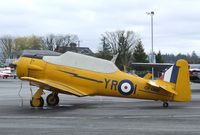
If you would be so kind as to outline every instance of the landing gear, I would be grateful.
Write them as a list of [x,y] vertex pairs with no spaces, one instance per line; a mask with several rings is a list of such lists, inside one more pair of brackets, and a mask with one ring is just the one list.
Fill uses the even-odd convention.
[[30,105],[33,107],[43,107],[44,105],[44,101],[42,97],[41,96],[43,93],[43,89],[41,88],[39,88],[33,96],[31,102],[30,100]]
[[30,100],[30,105],[33,107],[43,107],[44,103],[44,101],[42,97],[38,98],[32,98],[32,100]]
[[[43,89],[41,88],[39,88],[34,95],[33,95],[31,100],[30,101],[30,105],[33,107],[43,107],[44,105],[44,100],[41,96],[43,93]],[[50,106],[54,106],[58,105],[59,101],[58,93],[52,92],[54,93],[49,94],[46,99],[47,105]]]
[[58,105],[59,101],[59,98],[57,93],[52,93],[48,95],[46,99],[47,105],[50,106],[54,106]]
[[163,106],[164,108],[168,108],[169,104],[167,102],[163,102]]

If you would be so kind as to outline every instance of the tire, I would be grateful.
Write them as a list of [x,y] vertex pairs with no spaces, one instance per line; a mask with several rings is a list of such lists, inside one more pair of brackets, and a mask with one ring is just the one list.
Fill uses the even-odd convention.
[[168,108],[169,104],[166,102],[164,102],[163,105],[164,108]]
[[59,98],[57,94],[53,93],[52,93],[48,95],[46,99],[47,105],[50,106],[54,106],[58,105],[59,101]]
[[30,100],[30,105],[33,107],[43,107],[44,105],[44,100],[41,96],[39,99],[35,98],[32,98],[32,100]]

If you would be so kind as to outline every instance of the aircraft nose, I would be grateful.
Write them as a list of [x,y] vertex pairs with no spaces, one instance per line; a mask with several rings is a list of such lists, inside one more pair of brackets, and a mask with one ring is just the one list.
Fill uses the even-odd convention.
[[20,57],[18,60],[19,61],[13,62],[12,66],[13,65],[15,67],[16,73],[19,79],[22,75],[21,71],[23,70],[20,69],[21,63],[20,65],[21,61],[20,63],[21,59]]
[[28,68],[27,67],[30,62],[30,59],[25,57],[20,57],[14,64],[16,68],[16,73],[19,79],[20,78],[26,76],[28,76]]

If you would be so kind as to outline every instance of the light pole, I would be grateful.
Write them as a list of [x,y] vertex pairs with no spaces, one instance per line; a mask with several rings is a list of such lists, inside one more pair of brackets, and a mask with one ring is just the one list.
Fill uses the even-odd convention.
[[[152,12],[146,12],[148,16],[149,14],[151,17],[151,55],[150,58],[151,56],[151,61],[149,62],[154,63],[155,63],[155,60],[153,48],[153,19],[154,11],[150,11]],[[152,66],[152,79],[154,79],[154,69]]]

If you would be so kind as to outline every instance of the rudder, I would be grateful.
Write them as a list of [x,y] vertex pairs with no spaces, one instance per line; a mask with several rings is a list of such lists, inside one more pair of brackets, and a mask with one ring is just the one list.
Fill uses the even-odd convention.
[[178,67],[178,73],[176,81],[175,90],[177,93],[178,94],[174,97],[174,101],[180,101],[184,102],[184,101],[186,102],[191,100],[191,93],[190,82],[189,75],[189,71],[188,67],[189,69],[188,62],[185,60],[181,59],[176,62],[176,66]]
[[188,64],[186,60],[180,59],[173,66],[168,69],[160,79],[162,79],[164,81],[169,82],[175,84],[175,88],[174,89],[177,94],[177,95],[174,96],[173,100],[176,101],[190,101],[191,99],[191,95],[190,84]]

